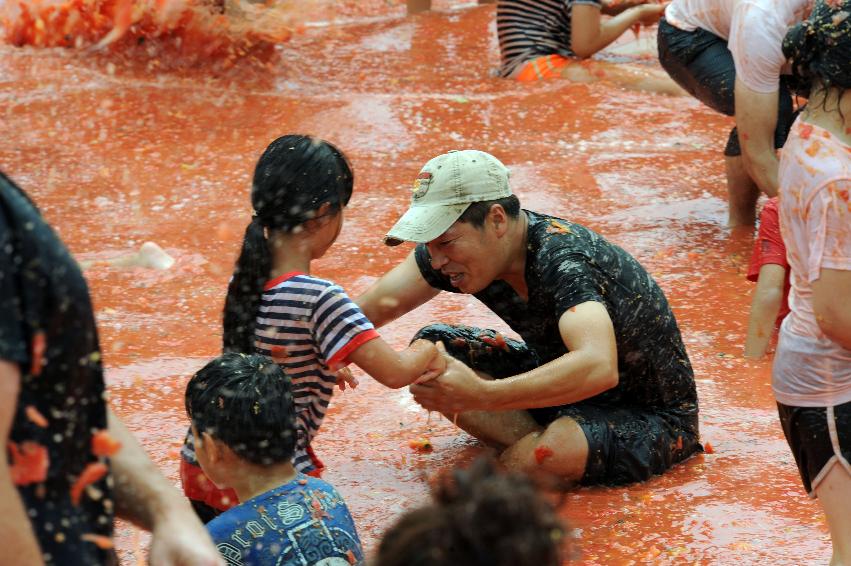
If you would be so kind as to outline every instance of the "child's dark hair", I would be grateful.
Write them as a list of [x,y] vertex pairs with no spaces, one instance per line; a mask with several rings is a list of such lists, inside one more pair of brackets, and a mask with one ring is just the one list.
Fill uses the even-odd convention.
[[564,529],[553,508],[538,492],[527,476],[498,472],[492,460],[479,459],[467,470],[456,470],[449,476],[444,476],[433,493],[434,503],[406,513],[386,531],[380,544],[374,566],[441,566],[445,565],[496,566],[559,566],[563,559]]
[[334,214],[348,203],[353,190],[353,172],[346,158],[339,149],[326,141],[301,135],[287,135],[274,140],[262,154],[255,168],[251,197],[254,215],[245,232],[242,249],[229,285],[224,311],[223,332],[224,351],[254,353],[254,328],[261,295],[271,269],[271,254],[266,238],[267,230],[288,232],[316,217],[317,210],[325,203],[330,204],[329,214]]
[[253,464],[269,466],[290,461],[294,452],[296,440],[295,412],[290,380],[273,360],[264,356],[253,354],[226,353],[209,362],[190,379],[185,396],[186,411],[198,433],[208,432],[211,436],[227,445],[239,457]]
[[[790,29],[784,39],[782,47],[784,55],[791,60],[793,73],[795,77],[811,83],[826,93],[831,89],[838,89],[840,98],[845,89],[851,88],[851,16],[851,0],[816,0],[810,16]],[[823,104],[827,102],[826,95]]]

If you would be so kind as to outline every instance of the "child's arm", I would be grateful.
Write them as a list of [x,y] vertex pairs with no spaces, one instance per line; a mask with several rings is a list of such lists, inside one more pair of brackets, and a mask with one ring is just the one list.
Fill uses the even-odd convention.
[[421,378],[437,377],[445,370],[446,363],[442,355],[433,343],[426,340],[418,340],[401,352],[397,352],[382,339],[378,338],[369,341],[360,346],[346,357],[348,361],[355,364],[368,374],[385,386],[396,389],[408,385]]
[[764,264],[760,269],[755,293],[752,301],[748,324],[748,328],[743,357],[755,359],[764,356],[774,329],[775,321],[783,300],[783,290],[786,272],[783,266],[775,264]]

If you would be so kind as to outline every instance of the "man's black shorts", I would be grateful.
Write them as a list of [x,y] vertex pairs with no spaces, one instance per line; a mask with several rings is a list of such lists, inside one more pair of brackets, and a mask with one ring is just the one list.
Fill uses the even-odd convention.
[[[700,28],[693,31],[680,30],[661,19],[659,25],[657,38],[659,61],[674,81],[693,96],[711,108],[728,116],[735,116],[734,89],[736,75],[734,62],[726,40]],[[789,79],[783,77],[779,83],[778,119],[775,131],[775,147],[779,149],[784,145],[797,113],[793,109],[792,98],[788,84]],[[741,151],[736,128],[732,128],[724,153],[728,156],[740,156]]]
[[[653,475],[662,473],[678,462],[702,450],[698,437],[697,406],[690,409],[653,409],[645,407],[618,406],[594,403],[592,399],[575,404],[528,410],[532,417],[543,427],[562,417],[570,417],[582,428],[589,445],[589,457],[581,484],[586,485],[621,485],[645,480]],[[422,328],[414,338],[443,342],[448,353],[473,369],[499,379],[529,371],[542,364],[535,352],[522,342],[503,337],[494,330],[436,324]]]
[[836,463],[843,466],[851,474],[851,402],[831,407],[799,407],[789,406],[778,403],[778,410],[783,430],[796,461],[803,484],[810,497],[815,497],[815,490],[823,478]]

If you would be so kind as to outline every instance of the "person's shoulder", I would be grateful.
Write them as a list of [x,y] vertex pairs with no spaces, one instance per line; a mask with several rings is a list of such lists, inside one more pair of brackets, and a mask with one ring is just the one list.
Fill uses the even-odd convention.
[[249,509],[245,504],[241,504],[225,511],[210,521],[206,525],[206,529],[215,543],[228,539],[233,532],[248,519],[247,517]]
[[530,243],[547,244],[539,246],[538,252],[544,252],[543,248],[556,244],[562,246],[579,246],[598,235],[583,225],[555,216],[524,210],[528,217]]

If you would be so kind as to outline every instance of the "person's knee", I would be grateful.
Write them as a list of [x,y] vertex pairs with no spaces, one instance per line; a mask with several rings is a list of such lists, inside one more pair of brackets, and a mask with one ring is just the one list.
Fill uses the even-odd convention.
[[557,476],[565,480],[575,483],[581,480],[584,475],[588,458],[589,446],[583,430],[572,418],[562,417],[553,422],[540,432],[533,432],[525,436],[502,453],[500,460],[506,467],[530,473],[538,472]]

